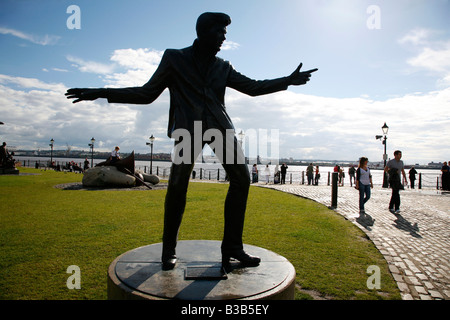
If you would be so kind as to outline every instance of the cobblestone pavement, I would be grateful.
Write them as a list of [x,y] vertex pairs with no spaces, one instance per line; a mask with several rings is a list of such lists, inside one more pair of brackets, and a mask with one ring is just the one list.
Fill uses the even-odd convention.
[[[366,233],[387,261],[390,270],[401,292],[402,300],[434,300],[441,299],[450,300],[450,194],[434,190],[405,190],[400,192],[401,200],[400,213],[395,215],[387,210],[392,190],[375,186],[372,190],[371,199],[365,204],[365,211],[368,216],[364,219],[359,218],[359,192],[349,186],[345,186],[338,189],[338,199],[337,206],[334,210],[353,223]],[[327,206],[331,206],[331,186],[323,186],[293,185],[288,184],[280,185],[264,185],[258,185],[290,193],[306,198],[314,200]]]

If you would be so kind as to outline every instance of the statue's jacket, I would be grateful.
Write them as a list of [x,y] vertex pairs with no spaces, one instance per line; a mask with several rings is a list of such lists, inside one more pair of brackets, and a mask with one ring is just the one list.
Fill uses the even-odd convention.
[[286,90],[289,84],[289,78],[285,77],[269,80],[253,80],[236,71],[230,63],[218,57],[214,56],[206,68],[202,68],[202,62],[196,52],[197,39],[193,45],[183,49],[167,49],[164,53],[158,68],[148,82],[141,87],[118,88],[107,89],[107,98],[109,103],[151,104],[168,87],[170,94],[170,105],[168,131],[168,136],[171,137],[173,131],[180,128],[186,129],[192,134],[194,130],[194,121],[202,121],[205,111],[215,117],[215,121],[221,130],[234,129],[232,122],[226,111],[224,102],[225,88],[229,87],[251,96],[256,96]]

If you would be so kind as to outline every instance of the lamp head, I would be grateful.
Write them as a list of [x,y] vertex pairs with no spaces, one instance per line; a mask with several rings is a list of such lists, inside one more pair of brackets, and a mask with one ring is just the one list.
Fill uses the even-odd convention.
[[385,122],[383,126],[382,125],[382,130],[384,135],[387,135],[389,128],[386,124]]

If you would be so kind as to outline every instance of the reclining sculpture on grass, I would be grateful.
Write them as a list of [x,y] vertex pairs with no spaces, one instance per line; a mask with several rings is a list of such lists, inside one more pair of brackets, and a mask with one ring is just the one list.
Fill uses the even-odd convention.
[[133,151],[129,157],[113,162],[109,159],[96,165],[95,167],[87,170],[84,174],[82,181],[83,186],[90,187],[128,187],[145,185],[147,187],[151,189],[150,183],[154,185],[159,183],[159,179],[157,176],[144,173],[135,170],[135,155]]

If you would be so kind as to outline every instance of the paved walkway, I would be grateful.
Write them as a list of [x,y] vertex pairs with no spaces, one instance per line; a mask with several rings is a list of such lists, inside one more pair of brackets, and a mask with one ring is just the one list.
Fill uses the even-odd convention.
[[[436,190],[409,190],[401,191],[401,199],[400,214],[394,215],[387,210],[392,190],[374,186],[371,198],[365,205],[366,213],[371,217],[364,219],[359,219],[359,192],[353,188],[346,186],[338,188],[338,203],[335,211],[353,223],[365,232],[385,258],[392,274],[398,285],[403,300],[428,300],[443,299],[450,300],[450,194],[441,193]],[[331,205],[331,186],[286,185],[268,185],[258,184],[259,186],[271,188],[314,200],[327,206]],[[370,218],[376,220],[371,223]]]

